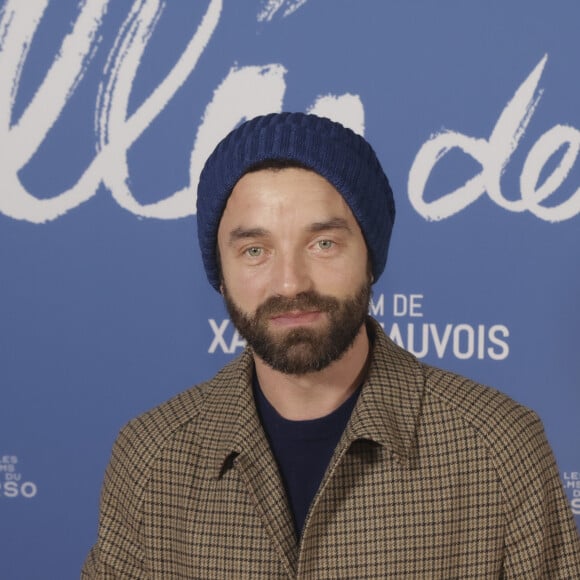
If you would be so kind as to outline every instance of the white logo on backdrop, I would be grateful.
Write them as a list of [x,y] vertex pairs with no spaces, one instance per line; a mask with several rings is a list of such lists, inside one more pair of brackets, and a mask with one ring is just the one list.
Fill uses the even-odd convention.
[[563,484],[570,500],[572,511],[576,516],[580,516],[580,471],[565,471],[562,475]]
[[[120,29],[108,58],[104,76],[96,100],[96,137],[98,152],[73,187],[49,199],[38,199],[29,193],[19,179],[19,174],[42,144],[85,74],[99,42],[99,28],[107,11],[108,1],[86,0],[79,12],[71,32],[65,36],[59,52],[31,101],[15,124],[10,124],[21,74],[31,44],[48,4],[48,0],[7,0],[0,21],[0,149],[0,174],[2,181],[0,212],[14,218],[39,223],[56,219],[94,196],[101,182],[105,185],[119,205],[139,216],[167,219],[184,217],[195,213],[196,185],[203,162],[222,136],[240,121],[263,113],[281,110],[286,89],[285,68],[280,64],[232,67],[216,89],[198,128],[190,160],[189,185],[156,203],[141,204],[135,198],[129,184],[128,150],[167,106],[178,90],[193,72],[219,23],[222,10],[222,0],[211,0],[201,22],[177,61],[158,85],[132,114],[128,113],[129,100],[143,55],[165,5],[159,0],[136,0]],[[308,110],[337,120],[360,133],[364,133],[364,111],[358,95],[319,95]],[[269,2],[258,17],[267,21],[285,4],[284,18],[305,3],[304,2]]]
[[[431,220],[440,220],[457,214],[486,193],[499,206],[509,211],[518,212],[528,211],[546,221],[557,222],[569,219],[580,213],[580,187],[568,199],[557,205],[547,206],[541,205],[560,188],[576,161],[580,148],[580,130],[566,125],[556,125],[543,134],[529,151],[520,176],[520,199],[510,200],[503,195],[501,188],[501,178],[512,156],[524,134],[542,96],[542,91],[537,87],[547,60],[546,54],[517,90],[500,115],[489,139],[470,137],[459,132],[447,131],[435,134],[420,148],[410,170],[408,182],[409,199],[417,212],[425,218]],[[429,202],[424,199],[426,184],[435,165],[450,151],[457,147],[478,162],[482,168],[479,174],[468,180],[464,185]],[[561,147],[566,147],[565,152],[559,163],[545,180],[540,184],[542,171],[549,160]]]
[[36,483],[24,479],[20,470],[20,465],[19,458],[14,455],[5,454],[0,456],[0,498],[7,498],[12,499],[16,498],[31,499],[37,495],[38,491]]

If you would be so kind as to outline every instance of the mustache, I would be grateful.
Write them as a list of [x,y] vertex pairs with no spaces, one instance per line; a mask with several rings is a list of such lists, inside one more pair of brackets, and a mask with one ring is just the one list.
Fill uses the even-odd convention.
[[273,296],[269,298],[258,307],[255,314],[256,318],[261,319],[282,314],[291,311],[322,311],[330,313],[338,310],[340,306],[339,301],[332,297],[322,295],[314,291],[305,291],[291,298],[282,296]]

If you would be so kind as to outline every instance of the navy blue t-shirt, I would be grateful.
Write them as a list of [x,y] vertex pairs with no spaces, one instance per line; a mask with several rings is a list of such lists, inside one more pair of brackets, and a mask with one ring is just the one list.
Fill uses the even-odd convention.
[[254,379],[254,394],[259,415],[270,444],[274,456],[278,464],[282,480],[285,486],[298,538],[301,533],[310,505],[319,487],[332,455],[345,428],[357,400],[360,389],[356,390],[341,406],[329,415],[313,420],[294,421],[283,418],[268,401],[261,391],[257,379]]

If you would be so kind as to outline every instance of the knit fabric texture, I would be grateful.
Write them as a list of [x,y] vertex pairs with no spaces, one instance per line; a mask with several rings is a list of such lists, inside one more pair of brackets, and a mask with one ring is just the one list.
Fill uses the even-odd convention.
[[197,231],[204,267],[210,284],[219,292],[221,283],[217,255],[217,235],[219,224],[229,196],[238,180],[257,163],[270,160],[287,160],[296,162],[314,171],[330,182],[346,201],[360,226],[369,251],[374,281],[378,279],[385,267],[395,214],[393,194],[387,178],[372,147],[364,138],[338,123],[325,118],[303,113],[274,113],[254,118],[244,123],[228,134],[217,146],[206,162],[200,176],[197,200]]

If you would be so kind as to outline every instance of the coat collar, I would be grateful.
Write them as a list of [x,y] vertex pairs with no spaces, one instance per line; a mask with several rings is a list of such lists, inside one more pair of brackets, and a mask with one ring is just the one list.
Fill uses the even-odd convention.
[[[369,317],[367,326],[373,346],[368,374],[355,408],[346,429],[343,441],[349,444],[357,440],[370,440],[384,447],[405,463],[411,460],[415,446],[417,424],[420,412],[424,380],[420,363],[409,353],[393,343],[375,320]],[[207,386],[200,427],[201,447],[206,451],[211,474],[218,479],[235,456],[245,455],[249,461],[270,453],[269,446],[258,416],[252,392],[254,365],[251,352],[247,349],[240,357],[222,369]]]
[[352,442],[358,439],[371,440],[387,449],[405,463],[411,460],[416,446],[416,433],[421,407],[424,384],[424,377],[422,366],[413,355],[396,345],[384,332],[380,325],[373,319],[369,318],[367,326],[373,345],[370,367],[360,396],[345,432],[347,441]]

